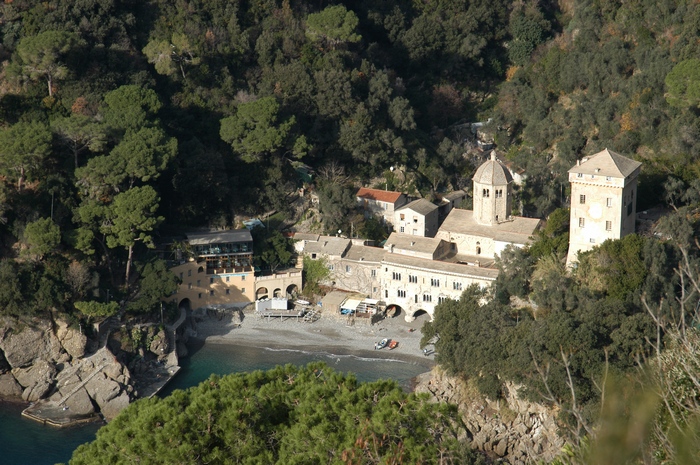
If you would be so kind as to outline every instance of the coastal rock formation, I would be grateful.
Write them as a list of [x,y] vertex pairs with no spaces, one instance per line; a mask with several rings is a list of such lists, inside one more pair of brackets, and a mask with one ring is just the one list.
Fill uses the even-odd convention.
[[56,335],[63,349],[73,358],[79,358],[85,355],[87,342],[87,337],[78,330],[69,327],[68,323],[59,319],[56,323]]
[[0,375],[0,398],[5,397],[21,397],[23,390],[12,374],[8,372]]
[[547,462],[559,454],[565,441],[559,435],[556,420],[556,412],[542,405],[522,400],[517,393],[517,386],[511,383],[506,384],[506,398],[499,401],[490,401],[477,393],[471,392],[462,381],[446,375],[438,368],[419,377],[415,391],[429,393],[435,401],[444,401],[458,405],[463,421],[467,428],[467,439],[472,447],[511,465],[523,465],[541,460]]
[[26,324],[18,330],[11,324],[4,322],[0,326],[0,347],[7,361],[12,368],[22,368],[30,365],[36,360],[60,360],[62,349],[59,341],[53,332],[51,322],[47,320],[35,320],[30,324]]
[[22,399],[29,402],[34,402],[42,398],[47,395],[54,383],[54,380],[57,370],[55,365],[43,359],[39,359],[32,365],[26,368],[13,368],[12,374],[20,385],[23,386]]
[[165,330],[161,330],[154,335],[149,347],[150,352],[154,353],[160,358],[166,356],[170,349],[167,336],[166,338]]

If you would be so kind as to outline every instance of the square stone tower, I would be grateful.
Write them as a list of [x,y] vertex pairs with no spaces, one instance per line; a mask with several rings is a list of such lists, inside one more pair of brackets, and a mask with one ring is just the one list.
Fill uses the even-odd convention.
[[582,158],[568,173],[571,186],[570,233],[567,265],[576,262],[578,252],[590,250],[608,239],[618,239],[635,231],[637,183],[642,164],[611,151],[605,149],[592,156]]

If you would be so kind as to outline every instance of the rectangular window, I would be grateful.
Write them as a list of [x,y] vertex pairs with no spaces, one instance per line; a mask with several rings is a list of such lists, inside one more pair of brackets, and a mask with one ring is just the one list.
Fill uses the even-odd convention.
[[202,297],[202,293],[198,293],[198,298],[201,299]]
[[188,283],[188,289],[192,289],[192,283]]
[[191,277],[192,273],[192,270],[188,270],[188,277]]
[[433,278],[431,278],[431,286],[435,287],[439,287],[440,284],[439,279]]
[[246,276],[244,274],[242,277],[241,275],[241,280],[244,281],[246,280]]
[[413,229],[413,233],[411,234],[415,235],[418,235],[418,231],[417,229]]
[[413,222],[416,223],[418,222],[418,218],[414,216],[413,218]]
[[345,271],[346,273],[350,273],[351,271],[351,267],[348,265],[345,266]]
[[612,229],[612,222],[610,221],[606,221],[605,225],[606,229],[606,231],[611,231]]
[[401,280],[401,273],[393,272],[392,273],[392,279],[395,280]]
[[245,294],[246,290],[245,288],[241,288],[241,293],[244,294]]
[[377,271],[376,269],[372,269],[370,272],[372,278],[373,276],[373,278],[376,277],[376,271]]
[[585,228],[585,219],[583,218],[579,218],[579,227],[583,228],[584,226]]
[[398,290],[397,292],[397,296],[401,298],[405,298],[406,296],[406,291],[404,290]]
[[226,278],[226,282],[230,282],[230,278],[228,275]]
[[184,276],[183,272],[180,272],[179,275],[180,280],[182,280]]
[[402,225],[400,228],[400,232],[403,233],[405,232],[405,229]]
[[453,289],[456,290],[461,291],[462,289],[462,283],[460,282],[453,282]]
[[225,291],[226,295],[230,295],[230,289],[226,289]]
[[334,270],[334,266],[333,264],[329,264],[328,267],[329,270],[332,271]]
[[589,241],[591,243],[595,243],[595,239],[594,238],[590,238]]
[[439,296],[438,299],[438,303],[444,303],[447,299],[447,297],[441,296]]
[[417,283],[418,281],[418,277],[413,275],[409,275],[409,283]]
[[385,290],[385,298],[388,298],[388,290]]
[[586,196],[582,194],[581,196],[580,194],[580,204],[585,204],[586,202]]
[[583,174],[581,173],[577,173],[577,177],[579,178],[582,178],[583,176]]
[[432,296],[429,294],[424,294],[423,297],[423,301],[426,302],[432,302]]
[[405,220],[405,216],[404,214],[400,214],[400,219],[401,221]]
[[613,199],[611,198],[607,198],[606,201],[606,206],[608,207],[612,207],[612,205]]
[[214,283],[214,279],[212,276],[210,279],[210,284],[213,284]]
[[209,293],[210,296],[214,296],[214,290],[210,290]]
[[201,280],[197,280],[197,286],[201,286]]

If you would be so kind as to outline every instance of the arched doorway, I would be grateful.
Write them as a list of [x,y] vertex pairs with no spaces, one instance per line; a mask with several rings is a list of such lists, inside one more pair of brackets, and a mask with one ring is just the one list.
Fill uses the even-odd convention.
[[296,284],[291,284],[293,285],[289,285],[286,289],[287,297],[290,298],[296,298],[296,296],[300,293]]
[[191,310],[191,303],[189,298],[184,298],[179,302],[178,307],[180,310],[184,308],[187,311]]
[[391,318],[399,316],[402,312],[402,308],[399,306],[395,304],[391,304],[387,306],[386,315],[387,317]]
[[265,287],[260,287],[256,292],[256,300],[267,298],[269,293],[267,288]]
[[414,321],[421,320],[430,320],[430,315],[426,310],[420,309],[416,311],[413,314]]
[[277,298],[282,297],[281,294],[281,290],[280,288],[276,288],[273,292],[273,297]]

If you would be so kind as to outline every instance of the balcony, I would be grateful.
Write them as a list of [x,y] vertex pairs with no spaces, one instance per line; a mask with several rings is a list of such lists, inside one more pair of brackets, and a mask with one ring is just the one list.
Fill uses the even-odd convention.
[[239,266],[237,267],[224,267],[206,268],[206,275],[228,274],[232,274],[249,273],[253,272],[253,266]]

